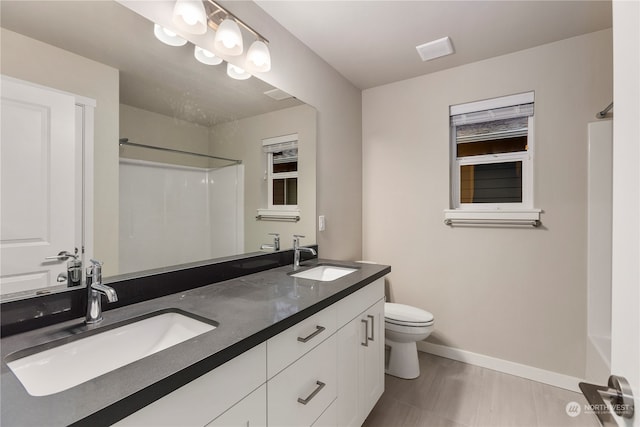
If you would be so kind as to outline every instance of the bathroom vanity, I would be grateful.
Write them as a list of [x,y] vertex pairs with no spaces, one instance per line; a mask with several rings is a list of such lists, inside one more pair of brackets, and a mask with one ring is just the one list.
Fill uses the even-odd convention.
[[[2,425],[117,425],[121,426],[162,425],[198,426],[237,425],[361,425],[384,390],[384,276],[391,271],[389,266],[320,260],[305,264],[296,272],[288,265],[106,311],[99,327],[88,328],[81,318],[2,338]],[[180,313],[216,324],[214,329],[62,391],[36,397],[29,394],[7,364],[18,357],[106,331],[158,312]],[[341,277],[295,277],[291,274],[310,271],[316,264],[354,270]]]

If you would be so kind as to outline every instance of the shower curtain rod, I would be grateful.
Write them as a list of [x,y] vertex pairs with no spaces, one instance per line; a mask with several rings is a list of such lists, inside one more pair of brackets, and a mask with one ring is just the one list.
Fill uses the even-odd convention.
[[214,156],[204,154],[185,151],[168,148],[147,145],[130,142],[128,138],[119,138],[119,146],[124,146],[122,145],[144,148],[183,154],[209,158],[217,160],[227,161],[232,162],[236,164],[242,164],[242,160],[233,159]]
[[604,118],[609,111],[613,108],[613,102],[611,102],[605,109],[599,112],[596,116],[596,118],[600,119]]

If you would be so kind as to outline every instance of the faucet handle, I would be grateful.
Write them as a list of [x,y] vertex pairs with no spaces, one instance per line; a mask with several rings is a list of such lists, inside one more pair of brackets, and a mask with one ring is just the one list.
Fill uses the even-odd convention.
[[294,234],[293,237],[293,242],[294,250],[297,250],[299,245],[299,239],[301,238],[305,238],[305,236],[304,235]]
[[104,263],[103,262],[92,259],[89,260],[89,261],[91,265],[87,267],[87,276],[91,276],[95,278],[96,280],[94,281],[101,281],[101,270]]

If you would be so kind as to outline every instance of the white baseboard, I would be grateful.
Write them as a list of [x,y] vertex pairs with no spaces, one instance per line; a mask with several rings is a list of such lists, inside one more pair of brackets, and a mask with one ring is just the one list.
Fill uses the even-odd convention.
[[493,370],[504,373],[517,376],[542,383],[576,392],[580,392],[578,383],[585,380],[579,378],[509,361],[446,346],[445,346],[422,341],[417,343],[418,350],[424,352]]

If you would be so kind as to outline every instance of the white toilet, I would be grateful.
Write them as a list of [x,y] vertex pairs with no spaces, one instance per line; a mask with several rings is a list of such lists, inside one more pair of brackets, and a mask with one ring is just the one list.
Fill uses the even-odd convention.
[[426,339],[433,330],[434,318],[432,314],[418,308],[402,304],[392,303],[385,303],[385,342],[389,349],[388,363],[385,372],[390,375],[405,379],[413,379],[419,377],[420,373],[416,342]]

